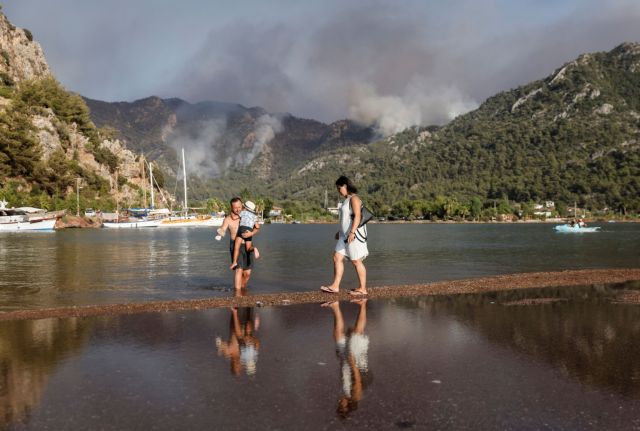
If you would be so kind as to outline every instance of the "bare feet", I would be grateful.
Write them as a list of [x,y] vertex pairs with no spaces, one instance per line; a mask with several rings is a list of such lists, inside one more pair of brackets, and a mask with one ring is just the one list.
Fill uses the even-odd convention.
[[355,298],[350,300],[351,303],[362,305],[367,303],[368,299],[366,298]]
[[353,296],[364,296],[368,295],[368,292],[366,290],[360,289],[353,289],[349,291],[349,294]]
[[333,305],[338,303],[338,301],[328,301],[321,304],[321,307],[329,307],[333,306]]
[[253,247],[254,256],[257,260],[258,259],[260,258],[260,254],[258,249],[255,247]]
[[339,288],[335,288],[331,286],[321,286],[320,290],[324,292],[329,293],[335,294],[339,293]]

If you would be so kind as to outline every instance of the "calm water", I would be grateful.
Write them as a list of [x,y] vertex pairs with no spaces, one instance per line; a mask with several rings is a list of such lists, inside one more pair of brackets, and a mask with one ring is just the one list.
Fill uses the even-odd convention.
[[[54,306],[202,297],[228,295],[232,284],[227,239],[216,243],[212,229],[146,229],[125,231],[69,229],[53,233],[0,234],[0,310]],[[507,273],[605,267],[640,267],[640,223],[603,224],[603,232],[579,235],[554,233],[550,224],[404,225],[382,224],[371,225],[369,231],[370,256],[366,261],[370,286],[454,279]],[[255,242],[263,254],[254,271],[250,289],[255,292],[300,291],[315,289],[331,280],[334,225],[265,225]],[[355,283],[354,271],[347,266],[344,282],[349,286]]]
[[[227,309],[106,317],[0,322],[0,428],[69,430],[208,429],[259,430],[278,429],[510,429],[515,430],[564,429],[623,430],[640,429],[640,306],[611,303],[618,290],[605,286],[389,300],[372,300],[364,304],[349,303],[231,310]],[[539,305],[512,305],[523,298],[550,298],[556,301]],[[639,283],[630,283],[625,289],[640,289]]]

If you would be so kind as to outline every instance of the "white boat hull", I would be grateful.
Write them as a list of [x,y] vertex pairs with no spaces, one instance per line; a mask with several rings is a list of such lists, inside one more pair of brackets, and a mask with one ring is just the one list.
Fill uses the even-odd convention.
[[194,218],[178,218],[167,218],[162,220],[159,227],[164,228],[189,227],[212,227],[221,226],[225,217]]
[[553,228],[558,232],[569,233],[581,233],[598,232],[601,227],[580,227],[577,225],[571,226],[567,224],[562,225],[558,225]]
[[0,223],[0,232],[6,232],[29,231],[53,231],[56,223],[56,219],[46,219],[48,220],[43,220],[31,222],[27,221],[18,222]]
[[103,227],[111,229],[127,229],[144,228],[148,228],[157,227],[160,225],[160,221],[151,220],[153,221],[122,222],[103,222]]

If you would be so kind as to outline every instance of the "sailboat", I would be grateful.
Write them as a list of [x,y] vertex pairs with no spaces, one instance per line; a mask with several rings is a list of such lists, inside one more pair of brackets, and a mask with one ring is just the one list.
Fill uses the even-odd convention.
[[[118,198],[117,201],[117,207],[116,212],[118,216],[116,221],[104,221],[102,225],[105,228],[113,229],[148,228],[157,227],[161,224],[161,220],[150,220],[134,211],[128,211],[133,217],[126,217],[122,219],[120,217]],[[150,175],[151,183],[153,185],[153,174]],[[116,191],[118,182],[117,177],[117,170],[116,173]],[[153,186],[152,188],[152,203],[153,201]],[[151,170],[151,165],[149,164],[150,172]]]
[[224,217],[220,216],[188,214],[187,183],[186,182],[186,168],[184,148],[182,148],[183,187],[184,193],[183,209],[184,213],[183,215],[171,216],[162,218],[159,227],[213,227],[222,225]]

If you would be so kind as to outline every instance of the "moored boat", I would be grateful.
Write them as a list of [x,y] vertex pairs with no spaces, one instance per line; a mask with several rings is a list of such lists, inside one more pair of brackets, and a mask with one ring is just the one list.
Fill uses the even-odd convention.
[[103,222],[103,228],[118,229],[145,228],[159,227],[161,221],[155,220],[134,220],[128,219],[124,221]]
[[572,225],[568,224],[559,225],[554,227],[557,232],[570,233],[581,233],[598,232],[601,227],[582,227],[577,224]]
[[160,227],[213,227],[222,225],[224,217],[208,215],[196,215],[192,216],[174,216],[161,219]]
[[34,231],[54,231],[56,220],[55,218],[51,219],[47,219],[34,221],[16,221],[18,220],[10,221],[3,221],[4,217],[0,217],[0,232]]
[[6,208],[7,202],[3,200],[0,203],[0,232],[36,231],[53,231],[58,217],[61,216],[62,212],[48,213],[42,209],[26,207],[22,208]]
[[224,215],[216,214],[203,215],[197,214],[188,214],[189,210],[187,194],[186,165],[184,147],[182,150],[182,166],[184,197],[182,214],[175,213],[168,217],[161,218],[161,223],[159,227],[165,228],[170,227],[211,227],[222,226],[224,219]]

